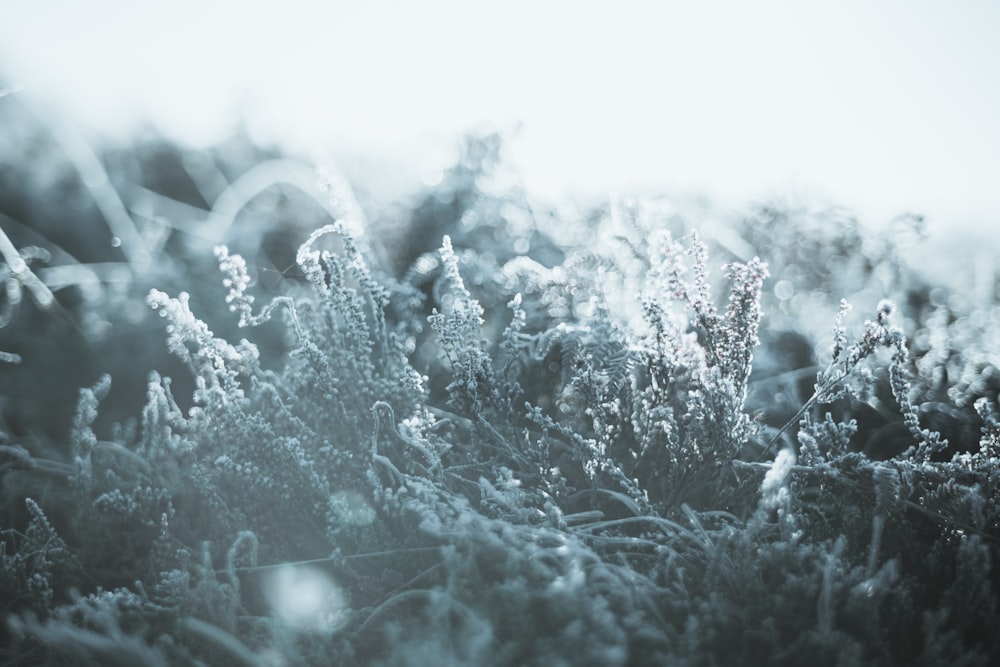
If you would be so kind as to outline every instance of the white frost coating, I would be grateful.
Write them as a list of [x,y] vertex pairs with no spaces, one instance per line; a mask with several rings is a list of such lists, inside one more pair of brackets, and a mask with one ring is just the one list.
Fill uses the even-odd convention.
[[795,454],[789,447],[778,452],[772,465],[766,474],[761,486],[762,497],[761,502],[765,510],[776,510],[787,502],[789,495],[787,484],[788,475],[797,461]]

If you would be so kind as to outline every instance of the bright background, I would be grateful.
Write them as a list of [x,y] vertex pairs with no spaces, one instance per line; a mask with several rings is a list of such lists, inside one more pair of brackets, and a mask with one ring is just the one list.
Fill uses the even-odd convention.
[[452,159],[456,136],[471,129],[511,130],[510,154],[530,187],[547,196],[564,192],[615,193],[637,188],[705,194],[734,207],[760,197],[811,197],[850,206],[876,225],[906,211],[925,213],[932,229],[960,228],[998,238],[1000,220],[1000,3],[988,0],[825,2],[581,2],[434,0],[415,2],[384,0],[236,2],[121,0],[0,0],[0,75],[38,99],[47,99],[87,131],[122,135],[144,119],[194,146],[210,143],[244,124],[257,139],[287,141],[294,149],[333,156],[387,191],[404,190]]

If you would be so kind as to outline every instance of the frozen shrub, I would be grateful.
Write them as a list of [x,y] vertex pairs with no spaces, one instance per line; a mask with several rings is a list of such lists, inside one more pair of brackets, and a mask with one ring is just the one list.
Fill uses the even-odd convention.
[[[153,289],[145,299],[164,321],[166,344],[193,379],[187,396],[159,372],[145,378],[145,406],[136,421],[105,429],[98,420],[113,387],[106,376],[82,391],[68,441],[73,465],[12,444],[0,444],[7,496],[31,487],[25,520],[4,526],[0,566],[6,616],[0,654],[10,665],[70,661],[99,664],[427,664],[542,665],[743,664],[989,664],[1000,655],[995,598],[1000,515],[996,401],[962,389],[980,419],[974,444],[950,456],[925,409],[931,358],[945,358],[937,337],[916,359],[888,301],[853,336],[845,305],[826,314],[836,327],[831,351],[813,351],[815,386],[780,424],[756,419],[754,359],[766,354],[769,270],[761,259],[746,257],[714,273],[708,244],[625,222],[597,248],[578,247],[526,257],[518,249],[546,246],[526,210],[475,199],[477,166],[493,158],[473,149],[417,232],[435,229],[434,244],[382,275],[346,220],[311,231],[294,254],[296,280],[264,286],[255,260],[225,244],[214,250],[223,288],[214,305],[194,291]],[[879,437],[848,411],[862,403],[889,414],[906,446],[879,461],[858,450],[856,436]],[[258,344],[268,326],[284,332],[283,345]],[[464,205],[475,215],[445,220]],[[505,230],[487,234],[499,214]]]

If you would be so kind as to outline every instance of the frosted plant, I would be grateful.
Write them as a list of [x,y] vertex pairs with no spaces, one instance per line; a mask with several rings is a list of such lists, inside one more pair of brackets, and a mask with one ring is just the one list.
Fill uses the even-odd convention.
[[244,395],[238,378],[250,376],[257,364],[259,355],[256,347],[244,339],[235,346],[222,339],[215,337],[206,324],[192,313],[189,304],[190,295],[183,291],[175,299],[162,292],[154,289],[150,292],[147,300],[150,306],[168,320],[167,331],[167,347],[188,365],[198,382],[197,401],[205,403],[216,401],[240,400]]
[[459,272],[458,263],[450,238],[445,236],[441,251],[443,266],[443,279],[445,286],[443,312],[434,309],[429,321],[449,362],[453,380],[447,387],[455,407],[465,414],[474,416],[484,411],[487,405],[500,400],[496,393],[497,382],[492,370],[492,361],[485,351],[480,328],[483,323],[483,309],[466,288]]
[[[815,395],[785,428],[763,431],[746,410],[755,356],[760,354],[768,266],[756,259],[729,265],[713,280],[710,248],[696,237],[646,236],[656,224],[618,228],[617,248],[565,247],[542,262],[516,250],[535,247],[529,207],[505,207],[500,195],[478,192],[474,172],[467,170],[453,206],[438,206],[434,229],[460,231],[401,271],[402,282],[381,275],[344,223],[317,228],[298,249],[275,298],[253,280],[267,269],[220,245],[215,252],[226,294],[214,319],[202,292],[152,291],[147,301],[165,319],[167,344],[194,377],[193,396],[174,396],[181,383],[152,373],[144,385],[146,403],[137,420],[108,427],[99,418],[111,396],[109,376],[82,390],[71,432],[72,465],[0,442],[5,497],[14,498],[0,541],[0,588],[8,617],[0,629],[0,657],[11,664],[53,663],[74,652],[94,664],[471,664],[498,665],[601,664],[991,664],[1000,652],[995,586],[1000,508],[995,403],[990,396],[976,403],[982,425],[979,445],[948,460],[925,418],[920,385],[910,386],[907,342],[884,302],[854,342],[848,336],[845,304],[836,318],[832,359],[818,376]],[[842,418],[848,397],[878,398],[913,447],[894,458],[876,462],[857,450],[866,423]],[[274,328],[287,332],[287,344],[274,352],[261,342]],[[822,247],[812,239],[794,239],[792,247]],[[493,234],[505,219],[517,229]]]

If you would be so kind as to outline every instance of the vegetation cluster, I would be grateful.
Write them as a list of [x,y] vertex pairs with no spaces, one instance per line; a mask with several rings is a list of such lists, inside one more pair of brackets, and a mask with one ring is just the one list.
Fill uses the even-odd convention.
[[844,212],[759,204],[708,234],[666,198],[625,199],[568,213],[542,209],[503,175],[502,144],[496,137],[471,138],[444,180],[392,209],[368,210],[343,182],[240,139],[200,154],[152,137],[98,154],[5,99],[0,140],[0,306],[1,526],[0,553],[0,654],[4,664],[301,665],[994,664],[1000,655],[1000,489],[996,299],[971,303],[909,267],[899,244],[919,236],[920,218],[900,218],[897,235],[870,233]]

